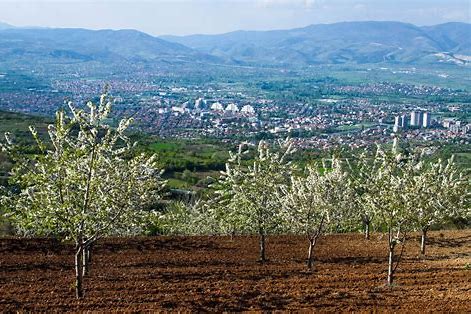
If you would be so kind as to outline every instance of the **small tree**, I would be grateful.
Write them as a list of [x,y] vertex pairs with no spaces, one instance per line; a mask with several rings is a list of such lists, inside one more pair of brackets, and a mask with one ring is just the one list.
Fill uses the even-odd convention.
[[245,214],[243,215],[242,207],[238,196],[235,189],[233,188],[234,182],[230,177],[226,175],[230,163],[237,163],[237,167],[241,167],[242,157],[244,154],[248,154],[250,151],[246,149],[246,144],[241,144],[236,154],[229,152],[230,157],[226,166],[226,172],[221,172],[221,177],[209,186],[211,190],[208,201],[207,202],[211,216],[210,220],[214,219],[218,222],[219,230],[222,234],[229,234],[232,240],[235,235],[246,231],[250,232],[249,223]]
[[413,168],[408,169],[409,173],[406,174],[408,179],[407,190],[402,192],[409,194],[411,214],[411,220],[415,228],[421,232],[421,238],[420,253],[425,256],[426,247],[427,233],[432,226],[438,224],[442,223],[447,219],[453,217],[460,216],[465,208],[466,200],[469,196],[469,181],[458,169],[452,157],[444,163],[441,159],[436,162],[427,163],[423,161],[418,162]]
[[217,221],[219,233],[230,235],[232,241],[237,233],[251,232],[249,227],[248,229],[248,224],[247,217],[242,213],[240,200],[231,188],[230,181],[228,180],[220,180],[210,186],[213,190],[213,195],[207,202],[210,213],[208,219],[211,221]]
[[[415,164],[414,159],[398,153],[396,143],[391,153],[387,152],[378,147],[374,161],[368,160],[362,160],[359,162],[365,164],[362,171],[367,171],[371,174],[370,179],[367,183],[366,193],[362,199],[363,206],[368,206],[373,213],[378,225],[385,229],[388,237],[388,272],[387,281],[388,285],[392,285],[394,280],[394,275],[401,260],[405,245],[406,237],[410,222],[409,221],[410,215],[409,211],[408,194],[402,194],[406,189],[406,181],[404,175],[408,169],[413,168]],[[401,253],[396,257],[395,250],[398,244],[402,244]]]
[[[114,131],[106,122],[110,112],[112,102],[107,93],[101,95],[99,105],[88,102],[89,111],[78,110],[69,102],[69,106],[72,116],[68,117],[64,111],[57,112],[55,125],[49,125],[49,135],[50,143],[43,143],[33,128],[31,128],[32,135],[36,140],[41,154],[31,157],[23,155],[15,157],[17,164],[12,174],[12,180],[20,189],[20,193],[13,193],[3,198],[4,203],[9,205],[11,215],[19,232],[25,234],[59,234],[75,242],[76,298],[83,297],[83,276],[88,270],[89,253],[91,245],[102,236],[113,234],[133,233],[138,231],[148,211],[146,209],[158,199],[164,183],[161,179],[155,156],[147,157],[143,155],[132,156],[131,151],[133,146],[124,134],[132,119],[122,119]],[[2,147],[11,152],[16,149],[7,134],[7,144]]]
[[238,153],[230,153],[230,157],[226,165],[226,170],[219,179],[219,184],[215,185],[217,195],[222,196],[222,201],[228,204],[227,208],[232,216],[230,222],[242,221],[247,224],[245,229],[258,233],[260,248],[260,261],[265,262],[266,258],[265,242],[267,234],[279,227],[281,221],[280,212],[281,205],[276,196],[281,186],[289,183],[292,167],[287,158],[293,152],[291,140],[279,141],[279,150],[273,151],[266,142],[260,141],[253,161],[247,165],[243,162],[243,155],[249,153],[245,145],[240,146]]
[[374,216],[374,209],[366,202],[365,198],[371,193],[370,188],[373,188],[370,183],[375,172],[381,164],[380,161],[374,158],[370,158],[368,150],[365,150],[363,153],[356,157],[356,159],[361,162],[353,163],[347,162],[349,166],[349,177],[350,185],[355,193],[355,197],[352,197],[352,205],[356,209],[355,214],[350,217],[355,220],[360,219],[363,226],[364,235],[366,240],[370,239],[371,226]]
[[312,269],[314,258],[314,249],[318,240],[329,227],[337,225],[342,221],[347,207],[352,195],[348,185],[348,176],[343,170],[339,159],[333,157],[330,171],[324,162],[321,170],[317,165],[307,167],[307,176],[303,177],[292,176],[290,186],[282,186],[280,194],[284,210],[284,216],[289,227],[296,232],[301,232],[305,234],[309,242],[307,265],[308,269]]
[[167,208],[167,210],[158,217],[158,222],[164,234],[177,235],[191,235],[214,234],[219,233],[219,224],[212,215],[212,213],[206,203],[198,199],[194,200],[190,200],[186,202],[180,201],[172,202]]

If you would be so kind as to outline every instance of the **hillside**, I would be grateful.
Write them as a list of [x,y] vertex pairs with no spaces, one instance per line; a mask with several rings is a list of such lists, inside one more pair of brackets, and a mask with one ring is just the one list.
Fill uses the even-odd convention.
[[342,22],[344,23],[313,25],[299,29],[266,31],[239,31],[217,35],[163,36],[159,38],[134,30],[103,30],[32,28],[17,28],[0,22],[0,61],[5,63],[28,64],[43,64],[95,62],[103,64],[163,64],[168,65],[186,63],[215,64],[222,63],[236,65],[269,66],[301,66],[321,64],[360,64],[375,63],[398,64],[428,64],[447,63],[468,66],[471,62],[471,24],[459,23],[452,23],[423,27],[397,22]]
[[72,244],[41,238],[16,239],[10,238],[0,239],[0,248],[2,255],[2,278],[0,308],[3,312],[109,312],[113,311],[180,312],[302,311],[307,312],[421,312],[425,309],[431,312],[462,313],[469,312],[469,270],[465,266],[469,261],[471,230],[433,231],[430,240],[430,258],[417,258],[418,238],[414,233],[406,247],[397,286],[385,287],[387,260],[384,251],[387,239],[377,234],[370,240],[364,240],[360,234],[337,234],[326,236],[316,248],[315,271],[305,271],[305,251],[307,239],[300,236],[272,236],[268,248],[271,259],[266,265],[257,262],[256,247],[258,243],[256,237],[238,236],[233,240],[228,237],[209,236],[197,237],[144,237],[100,239],[94,249],[92,270],[86,281],[87,293],[83,300],[77,301],[72,294],[72,266],[74,250]]
[[437,26],[423,27],[423,28],[429,35],[432,38],[439,44],[443,51],[447,51],[458,54],[471,55],[471,24],[457,23],[445,23],[447,24],[435,25]]
[[163,36],[164,39],[185,45],[201,52],[214,55],[236,63],[248,64],[277,65],[303,65],[352,63],[357,64],[386,62],[387,63],[433,63],[444,61],[445,57],[436,54],[442,53],[451,58],[457,57],[466,63],[467,56],[471,55],[471,24],[459,23],[451,23],[427,27],[420,27],[409,24],[397,22],[345,22],[333,24],[312,25],[307,27],[289,30],[263,31],[240,31],[217,35],[195,35],[179,37],[173,36]]
[[13,26],[11,25],[0,21],[0,30],[5,29],[13,28]]
[[13,62],[23,59],[33,60],[37,62],[68,62],[95,61],[105,63],[114,63],[126,61],[150,63],[163,62],[167,63],[190,62],[215,62],[218,58],[201,53],[177,43],[172,43],[135,30],[100,30],[96,31],[83,29],[46,29],[24,28],[7,28],[0,31],[0,60]]

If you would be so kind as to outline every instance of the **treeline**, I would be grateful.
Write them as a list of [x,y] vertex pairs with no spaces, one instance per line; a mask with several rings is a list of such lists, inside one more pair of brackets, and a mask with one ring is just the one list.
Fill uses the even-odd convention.
[[[252,149],[247,145],[241,145],[238,152],[231,153],[221,177],[210,186],[210,192],[205,198],[173,204],[167,211],[159,217],[157,229],[166,234],[178,235],[215,234],[258,234],[260,241],[260,260],[265,262],[265,240],[271,234],[293,233],[305,235],[309,242],[308,268],[312,268],[315,246],[321,236],[327,232],[356,231],[362,224],[366,239],[370,239],[370,229],[386,233],[388,238],[389,262],[388,283],[392,285],[394,272],[401,257],[394,254],[397,245],[403,246],[409,232],[420,231],[422,235],[420,253],[425,254],[428,231],[453,221],[462,221],[469,226],[470,212],[470,180],[456,165],[453,159],[432,161],[426,159],[422,151],[401,150],[397,142],[388,150],[378,147],[376,151],[366,151],[346,159],[333,155],[318,162],[299,167],[292,163],[291,157],[293,150],[291,141],[280,141],[278,149],[271,148],[267,142],[260,141],[257,148]],[[256,154],[251,158],[245,158],[254,149]]]

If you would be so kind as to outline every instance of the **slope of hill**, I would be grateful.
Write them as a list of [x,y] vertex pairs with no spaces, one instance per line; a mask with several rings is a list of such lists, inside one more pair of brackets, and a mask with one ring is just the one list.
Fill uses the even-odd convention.
[[460,54],[471,55],[471,24],[459,23],[445,23],[447,24],[434,25],[436,26],[423,27],[422,29],[429,34],[429,36],[435,40],[440,46],[444,51],[448,51],[454,53]]
[[33,59],[38,62],[42,60],[51,61],[63,60],[68,61],[95,61],[109,63],[126,61],[137,62],[165,62],[169,63],[188,62],[217,62],[217,58],[194,50],[180,44],[166,41],[135,30],[101,30],[95,31],[83,29],[44,29],[22,28],[0,29],[0,58],[4,61],[20,59]]
[[15,27],[11,25],[0,21],[0,30],[4,29],[8,29],[13,28]]
[[134,30],[108,30],[16,28],[0,22],[0,63],[8,62],[38,64],[97,62],[104,64],[160,64],[170,65],[192,63],[221,63],[260,66],[301,66],[321,64],[357,64],[376,63],[421,64],[450,63],[460,65],[471,65],[471,24],[459,23],[452,23],[423,27],[397,22],[344,22],[342,23],[316,25],[290,30],[258,31],[239,31],[217,35],[164,36],[159,38]]
[[240,31],[217,35],[195,35],[179,37],[173,36],[163,36],[164,39],[185,45],[194,49],[239,63],[250,64],[285,65],[307,65],[311,64],[372,63],[384,62],[393,63],[415,63],[444,61],[437,54],[442,53],[464,55],[470,55],[471,37],[471,24],[459,23],[451,23],[427,27],[418,27],[411,24],[396,22],[345,22],[333,24],[312,25],[304,28],[288,30],[264,31]]

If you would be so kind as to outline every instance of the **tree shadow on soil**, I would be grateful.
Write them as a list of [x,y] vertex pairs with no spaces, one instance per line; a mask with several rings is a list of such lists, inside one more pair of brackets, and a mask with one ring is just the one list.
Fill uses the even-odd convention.
[[363,256],[364,257],[356,256],[345,256],[343,257],[335,257],[323,259],[318,262],[321,262],[338,264],[355,265],[377,264],[382,264],[386,261],[385,260],[384,258],[373,257]]
[[116,241],[106,242],[97,241],[96,248],[96,252],[113,252],[129,250],[148,251],[153,251],[157,250],[164,251],[192,251],[196,250],[201,251],[215,251],[234,250],[234,248],[220,245],[211,241],[198,242],[197,240],[184,238],[180,239],[164,239],[154,238],[153,240],[136,238],[138,239],[130,239],[125,242]]
[[203,302],[195,302],[191,304],[192,309],[201,312],[213,311],[216,309],[223,309],[224,312],[235,312],[256,310],[269,311],[286,309],[288,305],[292,302],[292,299],[275,293],[261,293],[257,291],[249,291],[237,296],[233,296],[233,300],[230,305],[225,302],[220,302],[210,299]]
[[427,261],[440,261],[451,260],[461,258],[471,258],[471,252],[468,253],[464,252],[458,252],[456,253],[449,253],[442,255],[432,255],[420,256],[415,259],[417,259]]
[[0,239],[0,252],[14,253],[15,252],[36,252],[40,251],[45,254],[67,252],[72,250],[72,245],[68,243],[62,242],[56,239],[52,238],[36,238],[32,239],[24,238],[8,238],[4,239]]
[[433,268],[417,269],[419,268],[407,271],[415,274],[420,273],[433,273],[431,274],[445,273],[451,271],[452,269],[445,267],[431,267]]
[[131,268],[129,269],[138,268],[147,268],[151,269],[155,268],[158,269],[170,267],[180,268],[193,267],[205,267],[207,266],[212,267],[216,266],[227,267],[231,268],[246,265],[242,262],[218,260],[197,261],[199,260],[179,260],[181,261],[173,260],[148,260],[150,261],[142,262],[132,263],[124,265],[117,265],[117,267],[122,268]]
[[[427,244],[433,246],[448,248],[453,248],[465,246],[470,246],[471,240],[471,235],[467,236],[457,237],[452,239],[440,237],[429,237],[427,240]],[[416,240],[419,241],[420,237]]]
[[68,271],[73,269],[74,267],[70,264],[65,263],[61,262],[55,262],[47,261],[45,262],[40,262],[24,264],[4,265],[2,266],[1,271],[6,273],[9,272],[27,271],[31,271],[44,270],[42,271],[51,270],[56,270],[54,271],[61,270]]

